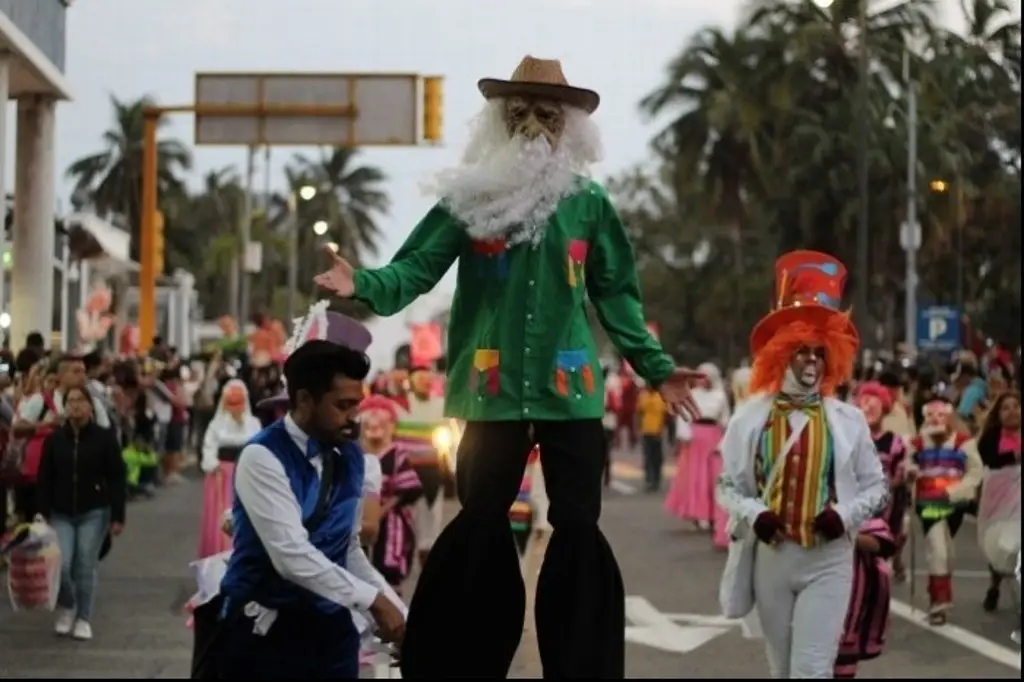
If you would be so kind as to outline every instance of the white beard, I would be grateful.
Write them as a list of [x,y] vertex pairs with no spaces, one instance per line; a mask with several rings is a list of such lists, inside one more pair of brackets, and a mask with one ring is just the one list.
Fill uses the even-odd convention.
[[558,150],[552,151],[547,141],[541,137],[533,140],[517,137],[500,146],[494,146],[485,154],[439,174],[430,189],[442,198],[445,206],[453,216],[465,224],[468,235],[475,240],[506,239],[509,246],[525,242],[538,243],[543,234],[543,228],[562,200],[580,187],[580,179],[576,172],[577,165],[561,144]]

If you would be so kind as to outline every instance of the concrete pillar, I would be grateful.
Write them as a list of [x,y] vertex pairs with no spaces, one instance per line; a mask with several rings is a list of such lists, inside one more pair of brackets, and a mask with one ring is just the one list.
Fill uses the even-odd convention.
[[54,223],[54,159],[55,101],[49,98],[27,97],[18,101],[15,173],[15,220],[12,232],[12,248],[11,307],[12,323],[11,346],[16,349],[22,346],[28,333],[38,330],[48,342],[51,336],[54,305],[54,267],[56,238]]
[[[7,123],[7,105],[9,98],[9,80],[11,56],[9,52],[3,51],[0,55],[0,260],[8,248],[6,233],[2,227],[6,221],[7,209],[6,194],[7,190],[6,173],[9,133]],[[6,273],[0,261],[0,313],[7,311],[7,300]]]

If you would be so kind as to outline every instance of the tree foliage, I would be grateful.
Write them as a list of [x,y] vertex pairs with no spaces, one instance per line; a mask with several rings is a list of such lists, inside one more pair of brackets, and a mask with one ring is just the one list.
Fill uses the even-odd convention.
[[[385,187],[387,178],[379,168],[360,164],[358,149],[321,149],[315,157],[296,155],[285,169],[281,190],[254,203],[250,228],[251,238],[263,244],[263,266],[259,275],[252,278],[250,308],[282,319],[287,311],[289,253],[292,229],[297,231],[298,311],[304,310],[316,293],[310,274],[326,264],[319,252],[322,245],[332,243],[355,264],[368,255],[375,255],[381,235],[378,220],[387,213],[390,203]],[[229,167],[206,173],[198,190],[189,192],[182,175],[191,168],[191,155],[183,143],[162,136],[158,142],[158,200],[165,219],[165,263],[168,273],[180,268],[193,274],[206,318],[213,318],[232,311],[231,271],[241,250],[240,229],[245,213],[245,192],[237,168]],[[122,101],[112,97],[113,126],[102,135],[103,150],[74,162],[66,171],[75,183],[74,203],[78,209],[87,207],[127,228],[132,235],[132,258],[138,258],[141,184],[143,109],[151,100]],[[312,228],[319,221],[327,223],[327,233],[318,236]],[[309,199],[300,198],[302,188],[315,188],[315,194]],[[353,304],[345,311],[359,315],[367,312]]]
[[[888,346],[902,339],[906,260],[899,237],[908,202],[908,155],[906,63],[918,94],[917,210],[924,237],[919,257],[920,303],[962,304],[977,328],[1004,342],[1019,344],[1021,312],[1020,26],[1003,0],[963,0],[966,34],[953,33],[939,26],[929,1],[868,2],[863,38],[858,30],[858,0],[837,0],[827,9],[810,0],[755,0],[735,32],[712,27],[698,31],[668,65],[663,84],[640,102],[641,114],[666,122],[653,138],[651,160],[608,183],[635,237],[649,316],[659,322],[668,348],[692,361],[713,357],[734,363],[744,355],[750,326],[768,309],[775,257],[792,248],[830,251],[852,267],[848,295],[858,286],[867,286],[872,329],[861,331],[866,346]],[[858,213],[858,153],[866,152],[869,172],[869,278],[860,283],[854,270]],[[863,39],[870,58],[865,100],[860,100],[858,52]],[[867,140],[858,137],[859,116],[866,116]]]

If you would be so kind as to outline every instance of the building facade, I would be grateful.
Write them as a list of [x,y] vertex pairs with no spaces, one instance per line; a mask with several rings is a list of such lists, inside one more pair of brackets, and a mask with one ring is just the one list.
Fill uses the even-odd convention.
[[[57,235],[54,229],[55,197],[55,118],[57,102],[71,99],[71,88],[65,78],[66,16],[71,0],[0,0],[0,102],[17,101],[16,121],[7,121],[7,107],[0,107],[0,187],[14,186],[14,218],[9,243],[0,229],[0,262],[10,265],[10,277],[0,277],[0,314],[9,325],[7,335],[13,348],[20,348],[29,332],[38,331],[48,338],[53,328],[55,296],[53,275]],[[6,146],[14,141],[15,161],[13,170],[6,168]]]

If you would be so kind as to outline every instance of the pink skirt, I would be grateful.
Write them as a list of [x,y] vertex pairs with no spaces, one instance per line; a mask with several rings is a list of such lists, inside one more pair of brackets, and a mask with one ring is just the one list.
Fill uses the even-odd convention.
[[222,527],[224,513],[231,507],[233,498],[233,472],[235,465],[231,462],[221,462],[215,470],[205,476],[203,502],[200,531],[199,554],[200,559],[224,552],[232,549],[232,538],[223,532]]
[[692,425],[692,435],[684,454],[681,448],[676,474],[671,485],[664,505],[666,512],[683,520],[710,523],[714,520],[715,512],[714,491],[716,480],[721,467],[720,459],[714,455],[723,434],[721,426],[697,423]]

